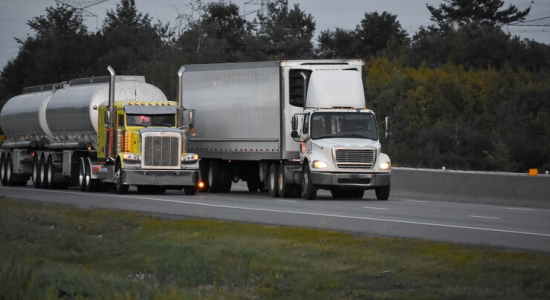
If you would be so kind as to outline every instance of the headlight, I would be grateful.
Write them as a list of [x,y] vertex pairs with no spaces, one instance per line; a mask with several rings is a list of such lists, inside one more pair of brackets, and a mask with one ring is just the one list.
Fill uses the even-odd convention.
[[198,154],[194,154],[192,153],[190,154],[186,154],[182,156],[182,162],[194,162],[198,161],[199,157]]
[[391,166],[389,162],[384,162],[380,163],[380,167],[379,165],[380,170],[390,170]]
[[133,153],[124,153],[123,156],[123,160],[128,161],[139,161],[139,156],[137,154]]
[[313,165],[312,163],[313,168],[320,169],[324,169],[328,168],[328,164],[326,162],[320,161],[313,161]]

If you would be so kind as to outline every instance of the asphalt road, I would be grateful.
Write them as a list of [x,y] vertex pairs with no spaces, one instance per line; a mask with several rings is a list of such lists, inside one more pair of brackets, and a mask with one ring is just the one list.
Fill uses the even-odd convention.
[[513,249],[537,251],[550,253],[550,209],[528,208],[433,201],[403,198],[386,201],[377,201],[373,192],[367,191],[363,200],[334,200],[327,191],[320,191],[316,200],[270,198],[268,194],[250,193],[242,186],[234,186],[230,194],[217,194],[199,193],[194,196],[187,196],[181,191],[169,191],[164,195],[139,195],[134,187],[128,195],[118,195],[112,192],[106,193],[84,193],[74,189],[64,190],[50,190],[36,189],[29,187],[0,187],[0,194],[9,198],[34,200],[73,205],[86,208],[93,207],[109,208],[183,217],[202,218],[315,228],[388,236],[434,240],[465,244],[488,245]]

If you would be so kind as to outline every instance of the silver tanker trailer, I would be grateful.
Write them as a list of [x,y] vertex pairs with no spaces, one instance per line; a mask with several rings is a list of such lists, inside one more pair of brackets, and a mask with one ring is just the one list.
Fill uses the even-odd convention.
[[127,193],[130,185],[136,185],[139,192],[164,192],[167,188],[184,189],[186,194],[196,194],[198,181],[198,158],[196,154],[186,152],[186,138],[189,128],[177,128],[183,115],[192,116],[190,112],[183,109],[175,102],[169,101],[159,88],[145,82],[144,76],[115,76],[114,70],[109,67],[111,77],[96,77],[72,80],[68,83],[55,84],[26,88],[23,94],[9,100],[0,113],[0,125],[5,137],[0,154],[0,180],[3,185],[25,185],[31,177],[35,188],[64,188],[74,184],[84,191],[113,188],[119,193]]

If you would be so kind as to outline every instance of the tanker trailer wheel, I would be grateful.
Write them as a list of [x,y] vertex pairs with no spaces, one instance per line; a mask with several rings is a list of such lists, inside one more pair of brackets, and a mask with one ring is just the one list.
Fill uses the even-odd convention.
[[269,194],[273,197],[279,197],[279,195],[277,187],[277,181],[278,167],[279,167],[277,163],[272,163],[270,166],[268,176],[267,185],[268,183]]
[[120,163],[118,160],[115,167],[115,188],[117,193],[120,194],[127,194],[129,189],[129,185],[124,184],[120,181],[122,181],[121,176],[121,170]]
[[285,183],[285,177],[284,166],[281,164],[279,167],[277,179],[277,187],[278,193],[281,198],[289,198],[293,196],[293,184],[291,184]]
[[40,162],[39,158],[35,155],[33,162],[32,176],[33,184],[34,188],[40,188],[41,185],[40,180]]
[[304,199],[309,200],[314,200],[316,197],[317,192],[317,188],[311,181],[311,173],[309,167],[310,166],[306,163],[303,170],[302,175],[302,195]]
[[7,159],[5,161],[5,166],[4,168],[5,172],[3,177],[5,182],[5,184],[3,185],[12,186],[14,185],[13,180],[13,165],[11,155],[8,155]]
[[99,188],[99,181],[94,179],[92,179],[92,175],[91,162],[89,158],[87,158],[85,164],[85,188],[86,192],[97,192]]
[[85,162],[83,157],[81,157],[79,161],[79,169],[78,186],[80,191],[85,191],[86,189],[86,169]]
[[388,186],[384,186],[376,188],[375,189],[376,196],[378,200],[380,200],[385,201],[389,199],[390,191],[390,184],[386,185]]
[[4,186],[8,185],[7,184],[6,175],[6,165],[7,167],[6,159],[4,155],[1,155],[0,160],[0,183]]
[[52,156],[50,156],[47,161],[46,168],[46,176],[47,188],[52,189],[56,189],[58,184],[54,183],[55,171],[55,167],[53,163]]
[[44,189],[48,188],[47,175],[46,173],[47,169],[47,165],[45,156],[41,156],[43,157],[40,160],[40,173],[39,179],[40,183],[40,187]]

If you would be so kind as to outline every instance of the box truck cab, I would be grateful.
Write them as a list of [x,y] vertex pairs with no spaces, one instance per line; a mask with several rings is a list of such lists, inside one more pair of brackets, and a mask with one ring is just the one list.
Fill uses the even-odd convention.
[[301,69],[300,74],[305,84],[302,97],[294,93],[293,105],[304,107],[304,112],[293,115],[291,136],[300,144],[300,161],[303,166],[301,176],[302,196],[307,199],[314,199],[318,188],[330,189],[334,197],[345,197],[362,198],[365,189],[374,188],[378,199],[387,200],[389,196],[391,162],[388,156],[381,152],[381,146],[379,142],[378,127],[374,113],[366,108],[361,72],[357,69],[317,70],[313,69],[312,73]]

